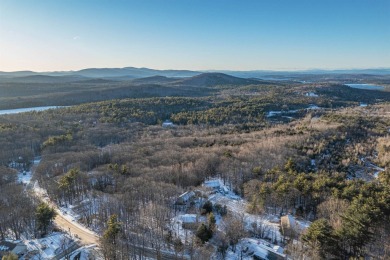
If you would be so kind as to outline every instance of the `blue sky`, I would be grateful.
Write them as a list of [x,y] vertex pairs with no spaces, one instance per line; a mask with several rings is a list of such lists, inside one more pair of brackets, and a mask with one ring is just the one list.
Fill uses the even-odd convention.
[[240,70],[276,70],[356,68],[390,67],[390,0],[271,0],[267,1],[225,0],[156,0],[152,1],[94,0],[0,0],[0,70],[6,71],[25,70],[45,71],[64,70],[75,70],[90,67],[122,67],[129,66],[162,69],[187,69],[198,70],[217,69]]

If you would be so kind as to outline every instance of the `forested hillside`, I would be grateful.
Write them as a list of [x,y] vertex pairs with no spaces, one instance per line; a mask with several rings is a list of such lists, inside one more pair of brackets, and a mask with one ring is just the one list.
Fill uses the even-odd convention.
[[[36,95],[37,101],[47,94],[47,99],[38,105],[69,105],[85,103],[64,108],[0,116],[0,238],[41,235],[42,231],[35,217],[39,202],[30,189],[17,183],[17,173],[30,169],[34,160],[39,158],[30,187],[37,181],[56,205],[72,208],[78,215],[78,221],[101,236],[101,248],[105,259],[126,259],[143,254],[141,248],[152,248],[158,255],[165,250],[205,260],[213,255],[223,257],[233,252],[244,236],[261,238],[285,248],[285,254],[297,260],[304,256],[313,259],[350,259],[362,257],[387,260],[390,256],[390,172],[389,168],[390,92],[354,89],[337,83],[272,83],[253,80],[238,81],[229,76],[219,83],[214,76],[209,82],[203,76],[194,76],[191,81],[171,81],[164,78],[154,78],[132,84],[107,82],[82,84],[80,91],[76,90],[81,83],[69,83],[52,88],[46,83],[38,83],[43,89],[50,88],[53,92],[45,94],[45,90]],[[204,190],[204,180],[219,179],[239,198],[243,198],[247,206],[244,210],[252,216],[273,216],[277,218],[288,214],[312,224],[303,232],[286,232],[281,225],[273,239],[260,232],[260,226],[246,226],[235,212],[216,203],[207,204],[212,196]],[[171,220],[184,212],[197,214],[206,221],[183,238]],[[15,97],[24,91],[27,104],[37,105],[34,96],[18,83],[7,83],[2,98],[8,102],[25,99]],[[177,204],[177,198],[186,191],[193,191],[200,198],[185,207]],[[242,232],[224,232],[224,227],[243,225]],[[168,128],[161,125],[166,119],[173,123]]]

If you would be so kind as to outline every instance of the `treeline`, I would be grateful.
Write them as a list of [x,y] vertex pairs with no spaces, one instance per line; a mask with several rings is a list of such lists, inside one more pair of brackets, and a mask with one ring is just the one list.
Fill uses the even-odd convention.
[[[234,131],[252,131],[262,129],[272,122],[286,122],[290,120],[279,116],[275,118],[265,118],[266,113],[272,110],[283,111],[295,110],[293,117],[297,119],[313,112],[304,109],[313,103],[321,107],[330,109],[345,106],[355,105],[369,97],[368,103],[374,102],[378,99],[386,101],[388,92],[367,91],[348,88],[344,86],[330,85],[310,86],[296,84],[289,86],[254,85],[234,87],[218,88],[218,94],[207,97],[166,97],[112,100],[49,111],[25,113],[18,115],[5,115],[0,118],[0,143],[4,149],[0,154],[0,162],[5,165],[22,157],[27,164],[31,157],[41,153],[42,143],[51,138],[69,134],[73,136],[83,132],[98,124],[107,123],[110,127],[125,129],[131,122],[143,123],[149,125],[161,124],[164,120],[169,119],[176,124],[183,125],[199,124],[209,126],[217,126],[229,124],[235,125]],[[105,131],[101,147],[109,142],[110,130]],[[123,142],[126,138],[114,135],[112,142]],[[319,97],[309,97],[304,94],[311,91],[316,92]],[[100,142],[95,131],[91,137],[96,144]],[[45,104],[29,104],[34,107]],[[323,115],[322,111],[316,111],[317,115]],[[345,94],[337,97],[340,91]],[[49,96],[46,100],[52,100]],[[59,103],[54,105],[60,105],[64,103]]]
[[33,238],[38,238],[48,233],[53,228],[52,221],[55,216],[55,211],[44,203],[40,203],[38,198],[34,197],[24,185],[17,183],[17,171],[0,165],[0,239],[3,240],[12,238],[19,241],[22,237]]
[[139,85],[126,82],[113,82],[100,84],[83,82],[83,83],[12,83],[0,82],[0,109],[20,108],[42,106],[67,106],[107,100],[131,98],[141,98],[164,97],[170,96],[177,97],[202,97],[211,95],[215,92],[211,88],[197,87],[197,88],[181,86],[166,86],[162,84],[147,84]]

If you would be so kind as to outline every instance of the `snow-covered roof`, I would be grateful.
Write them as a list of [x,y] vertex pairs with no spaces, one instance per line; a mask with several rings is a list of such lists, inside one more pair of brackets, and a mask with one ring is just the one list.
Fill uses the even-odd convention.
[[316,105],[312,104],[310,105],[305,109],[308,110],[317,110],[322,108]]
[[305,94],[306,96],[313,97],[317,97],[319,96],[315,93],[313,92],[309,92]]
[[185,223],[196,223],[197,221],[197,215],[195,214],[185,214],[180,216],[181,220]]
[[45,259],[51,259],[53,258],[62,251],[62,246],[65,245],[68,247],[72,245],[72,241],[65,233],[61,233],[57,232],[52,234],[51,235],[44,238],[25,241],[27,245],[28,251],[38,251],[41,256]]
[[285,255],[281,252],[283,252],[283,248],[279,246],[270,244],[265,242],[261,240],[250,238],[243,238],[244,242],[248,248],[250,252],[253,252],[253,254],[262,259],[285,259]]
[[274,251],[278,253],[283,254],[284,250],[283,248],[277,245],[274,245],[273,248]]
[[221,186],[220,180],[218,179],[214,179],[212,180],[208,180],[204,182],[204,186],[213,188],[217,188]]
[[173,126],[174,125],[171,121],[167,120],[163,122],[162,125],[164,127],[169,126]]
[[194,196],[196,194],[192,191],[188,191],[184,193],[179,196],[179,198],[183,200],[187,200]]
[[0,251],[6,251],[4,252],[12,251],[16,246],[16,244],[6,241],[2,241],[1,243],[0,241]]
[[274,116],[282,113],[282,111],[271,111],[267,112],[266,118],[267,117],[273,117]]

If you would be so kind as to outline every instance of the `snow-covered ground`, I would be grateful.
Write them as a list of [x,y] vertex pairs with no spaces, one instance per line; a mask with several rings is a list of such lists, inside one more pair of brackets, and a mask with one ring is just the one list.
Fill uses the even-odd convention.
[[[33,174],[31,170],[27,171],[23,171],[25,170],[18,172],[17,179],[18,183],[24,184],[26,185],[30,184],[32,177]],[[39,164],[40,160],[40,158],[35,158],[33,162],[33,166],[35,166]]]
[[371,181],[375,178],[378,178],[379,173],[385,170],[385,169],[378,166],[369,161],[367,158],[362,157],[360,160],[363,164],[363,168],[359,169],[354,172],[354,176],[348,176],[349,179],[357,178],[360,179],[367,181]]
[[30,171],[21,171],[23,172],[19,172],[17,176],[18,183],[24,184],[26,185],[30,184],[30,183],[32,176],[32,172]]
[[370,164],[369,162],[368,167],[370,167],[375,170],[374,174],[372,175],[376,178],[378,178],[379,173],[385,170],[384,168],[378,167],[378,166],[371,163]]
[[251,214],[246,212],[248,205],[247,201],[242,199],[236,200],[238,199],[233,199],[229,196],[227,196],[217,193],[210,196],[209,199],[213,204],[219,204],[223,206],[226,205],[227,209],[237,215],[242,216],[245,223],[246,230],[252,230],[253,225],[255,222],[258,226],[262,226],[267,229],[266,233],[268,238],[274,241],[281,241],[281,235],[279,231],[279,218],[275,216],[271,215],[259,215]]
[[309,221],[301,220],[296,218],[292,215],[290,214],[288,214],[282,217],[282,223],[283,221],[286,225],[288,223],[289,226],[299,233],[301,233],[305,231],[310,226],[311,222]]
[[46,190],[40,187],[38,181],[35,181],[33,184],[33,189],[34,193],[44,201],[50,204],[50,203],[47,192]]
[[180,238],[180,240],[184,243],[185,243],[191,239],[194,235],[193,231],[183,228],[183,220],[182,216],[184,215],[179,215],[171,219],[171,223],[172,231],[174,236]]
[[[238,216],[242,216],[245,223],[245,226],[248,231],[252,231],[254,223],[256,223],[258,227],[263,227],[266,231],[263,233],[267,235],[267,237],[273,241],[281,241],[281,235],[279,231],[280,224],[280,219],[273,215],[258,215],[247,213],[248,202],[237,195],[229,188],[229,185],[225,185],[222,180],[218,179],[211,180],[205,181],[204,186],[213,188],[215,192],[213,192],[214,194],[209,195],[208,200],[214,204],[219,204],[227,207],[228,211],[229,211]],[[218,182],[219,186],[216,185]],[[212,183],[214,185],[209,185]]]
[[73,208],[76,206],[70,205],[66,206],[68,207],[58,207],[58,211],[60,215],[69,221],[75,222],[79,219],[79,215],[75,212],[74,213]]
[[305,230],[305,229],[309,228],[312,222],[303,220],[299,220],[295,219],[296,223],[300,226],[301,230]]

